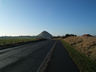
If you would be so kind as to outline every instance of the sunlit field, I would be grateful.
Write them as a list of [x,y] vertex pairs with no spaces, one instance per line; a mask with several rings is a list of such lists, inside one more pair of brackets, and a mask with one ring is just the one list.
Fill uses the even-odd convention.
[[0,38],[0,46],[4,45],[13,44],[19,43],[22,42],[26,42],[36,40],[33,38]]
[[68,37],[63,40],[65,41],[75,48],[77,50],[80,52],[84,53],[84,54],[94,60],[96,60],[96,37],[80,36],[75,37],[77,36],[70,36],[72,37]]
[[0,37],[0,49],[7,48],[7,47],[11,47],[19,45],[30,42],[38,40],[38,39],[30,37]]

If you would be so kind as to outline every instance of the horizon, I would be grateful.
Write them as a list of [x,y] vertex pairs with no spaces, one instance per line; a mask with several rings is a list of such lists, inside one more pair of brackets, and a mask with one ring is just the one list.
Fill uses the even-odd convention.
[[96,35],[96,4],[96,0],[63,0],[47,0],[49,1],[41,0],[0,0],[0,36],[27,36],[33,36],[37,35],[43,31],[47,31],[51,34],[55,36],[61,35],[60,36],[67,34],[73,34],[80,35],[87,34]]
[[[1,37],[27,37],[27,36],[31,37],[35,37],[42,33],[43,32],[45,31],[43,31],[38,34],[36,35],[8,35],[0,36]],[[70,33],[65,34],[61,35],[53,35],[51,34],[53,36],[53,37],[56,36],[66,36],[68,34],[70,35],[72,34]],[[88,34],[89,33],[84,33],[86,34],[79,35],[73,34],[72,35],[81,36]],[[90,34],[88,35],[96,36],[94,33],[94,35]],[[45,32],[48,32],[50,34],[49,32],[47,31]]]

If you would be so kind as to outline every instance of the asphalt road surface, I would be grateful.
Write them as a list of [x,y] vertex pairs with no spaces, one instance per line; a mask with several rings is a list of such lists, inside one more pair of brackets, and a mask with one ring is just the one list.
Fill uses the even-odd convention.
[[0,50],[0,72],[36,72],[36,71],[42,62],[49,51],[54,43],[54,41],[52,40],[45,40],[47,41],[42,41],[40,42],[27,44],[20,46],[16,47],[3,50]]
[[7,49],[1,50],[0,51],[0,72],[36,72],[44,60],[44,59],[48,53],[51,49],[52,47],[55,43],[56,42],[57,42],[55,47],[56,47],[53,53],[52,59],[48,65],[48,67],[45,72],[79,72],[78,69],[74,63],[69,56],[67,52],[63,46],[60,41],[50,40],[46,40],[44,41],[37,42],[35,43],[31,43],[15,47]]
[[49,63],[48,68],[47,66],[46,72],[81,72],[79,70],[70,57],[68,53],[61,42],[59,41],[58,41],[55,47],[56,47],[54,51],[54,53],[50,62]]

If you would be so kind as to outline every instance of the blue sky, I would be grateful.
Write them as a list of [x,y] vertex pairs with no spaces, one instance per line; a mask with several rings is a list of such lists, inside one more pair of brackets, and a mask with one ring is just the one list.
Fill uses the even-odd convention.
[[96,34],[96,0],[0,0],[0,36],[5,35],[36,35],[45,30],[53,34],[54,35],[63,35],[67,33],[71,33],[79,35],[81,35],[85,33]]

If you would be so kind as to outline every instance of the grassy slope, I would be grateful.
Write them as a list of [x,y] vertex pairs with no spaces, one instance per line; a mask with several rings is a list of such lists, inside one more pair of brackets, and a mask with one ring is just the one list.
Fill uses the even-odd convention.
[[63,40],[67,42],[77,50],[80,52],[84,53],[87,57],[89,57],[95,61],[96,61],[96,37],[90,37],[84,36],[80,36],[74,37],[76,36],[70,36],[72,37],[63,38],[65,39]]
[[71,46],[63,40],[62,41],[62,42],[69,53],[69,54],[73,60],[77,65],[80,70],[80,72],[96,72],[96,62],[93,61],[87,57],[76,50]]

